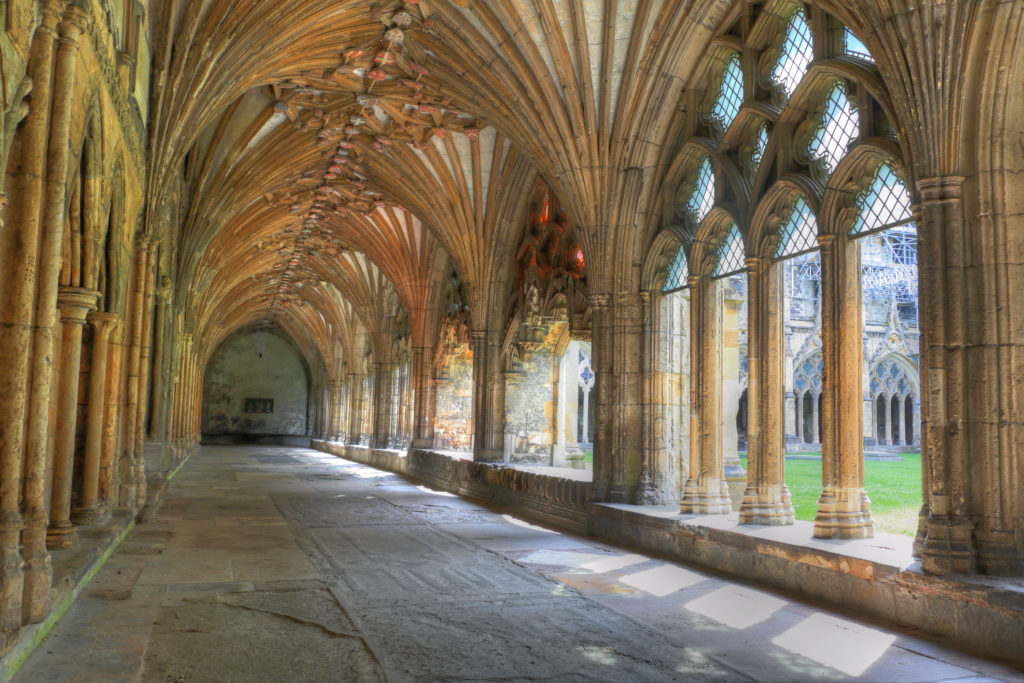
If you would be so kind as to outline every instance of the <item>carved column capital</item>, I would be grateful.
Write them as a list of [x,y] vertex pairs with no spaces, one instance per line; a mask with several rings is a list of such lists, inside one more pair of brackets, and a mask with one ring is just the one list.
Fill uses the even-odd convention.
[[87,320],[92,326],[98,338],[104,340],[108,339],[110,334],[115,330],[120,322],[120,318],[117,314],[111,313],[94,311],[87,315]]
[[919,179],[916,184],[921,196],[922,203],[938,202],[962,199],[963,187],[965,178],[961,176],[941,176],[937,177]]
[[81,325],[85,324],[88,313],[95,310],[101,295],[98,291],[89,289],[61,286],[58,291],[57,305],[60,310],[62,323],[75,323]]

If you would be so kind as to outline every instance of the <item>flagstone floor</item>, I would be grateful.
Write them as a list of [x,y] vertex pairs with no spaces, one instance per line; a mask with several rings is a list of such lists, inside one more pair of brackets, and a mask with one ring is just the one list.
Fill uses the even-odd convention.
[[576,681],[745,680],[784,681],[957,681],[1024,680],[1019,672],[904,633],[592,539],[536,526],[509,514],[410,482],[401,477],[308,449],[271,447],[205,447],[182,469],[156,518],[133,531],[15,678],[19,681],[156,681],[531,680]]

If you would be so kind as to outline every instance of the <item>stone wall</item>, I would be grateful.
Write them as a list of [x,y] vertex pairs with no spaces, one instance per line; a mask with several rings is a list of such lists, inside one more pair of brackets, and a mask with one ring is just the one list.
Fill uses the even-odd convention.
[[[292,345],[277,335],[259,331],[230,337],[214,354],[206,369],[203,397],[203,433],[211,435],[303,435],[307,433],[307,414],[309,383],[304,363]],[[246,412],[246,399],[273,399],[273,413]]]

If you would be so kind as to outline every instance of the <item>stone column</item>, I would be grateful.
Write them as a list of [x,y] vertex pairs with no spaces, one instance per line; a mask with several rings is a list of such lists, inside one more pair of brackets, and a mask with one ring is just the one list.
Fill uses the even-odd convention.
[[642,433],[641,379],[641,356],[636,351],[642,347],[643,339],[642,306],[639,293],[619,292],[615,297],[613,313],[614,317],[613,334],[610,344],[613,361],[610,369],[614,377],[614,399],[610,415],[613,433],[612,472],[608,501],[619,503],[632,502],[639,487],[639,476],[642,458],[642,445],[637,436]]
[[638,503],[657,505],[675,503],[676,469],[669,444],[672,427],[671,417],[668,413],[673,401],[665,378],[670,369],[659,367],[659,363],[669,356],[668,351],[672,341],[671,320],[663,320],[660,300],[664,295],[656,291],[642,291],[641,295],[642,317],[644,324],[642,355],[642,386],[641,401],[643,412],[643,424],[641,473]]
[[85,448],[82,475],[81,499],[74,515],[74,521],[78,524],[98,523],[105,518],[108,509],[101,502],[99,496],[100,470],[103,441],[103,428],[105,405],[105,393],[107,381],[107,364],[109,345],[109,337],[120,319],[113,313],[92,312],[86,317],[94,331],[90,374]]
[[[919,233],[921,347],[922,415],[922,461],[924,473],[923,539],[918,538],[923,569],[934,574],[971,573],[977,570],[976,531],[970,509],[969,461],[968,454],[968,407],[963,389],[968,381],[967,347],[969,335],[964,295],[969,288],[968,259],[970,237],[963,213],[963,177],[939,177],[917,181],[922,203],[917,209]],[[1002,485],[1009,486],[1009,478]]]
[[684,487],[680,510],[687,514],[721,514],[731,512],[731,502],[722,463],[722,383],[721,379],[722,315],[722,291],[720,285],[707,276],[691,276],[688,281],[691,289],[691,416],[691,473]]
[[150,351],[152,335],[153,297],[153,275],[157,245],[157,241],[147,241],[146,246],[145,270],[143,274],[142,315],[138,374],[139,380],[136,406],[137,414],[133,436],[135,444],[134,450],[137,485],[135,490],[136,508],[141,510],[146,500],[146,481],[144,445],[148,399],[150,370]]
[[166,354],[166,348],[168,344],[167,333],[167,320],[169,313],[169,305],[171,294],[171,287],[165,275],[161,285],[156,292],[155,331],[153,337],[154,358],[153,363],[153,371],[155,375],[152,382],[153,388],[152,414],[150,428],[148,434],[150,440],[157,440],[166,439],[164,420],[164,406],[167,397],[166,376],[164,370]]
[[95,309],[100,296],[99,291],[61,286],[58,296],[58,303],[61,313],[62,330],[60,383],[58,389],[58,421],[55,448],[52,490],[50,504],[50,521],[47,537],[48,548],[63,548],[72,545],[76,539],[76,531],[70,520],[80,367],[82,344],[82,330],[88,313]]
[[790,494],[784,479],[785,429],[785,354],[783,266],[763,257],[748,259],[748,481],[739,513],[741,524],[793,525],[794,515]]
[[374,412],[372,422],[374,426],[371,444],[373,448],[388,448],[388,438],[390,431],[391,407],[391,391],[392,375],[390,363],[375,363],[374,368],[375,377],[374,384],[373,408]]
[[485,349],[486,353],[484,385],[485,397],[485,406],[482,424],[475,429],[478,439],[483,441],[483,448],[477,460],[489,462],[501,462],[505,460],[505,452],[504,445],[506,389],[504,373],[503,333],[498,330],[489,330],[486,335]]
[[358,444],[362,435],[362,425],[364,376],[356,374],[349,374],[350,395],[349,414],[349,444]]
[[613,384],[610,374],[610,343],[611,333],[610,296],[602,293],[595,293],[590,296],[592,311],[592,328],[593,332],[592,365],[595,374],[594,401],[593,408],[595,412],[594,429],[594,456],[592,497],[595,502],[608,502],[613,475],[612,458],[613,458],[611,421],[612,403],[614,399],[612,392]]
[[857,243],[846,236],[820,235],[822,275],[822,331],[823,377],[822,420],[823,432],[821,436],[823,489],[819,501],[813,536],[819,538],[860,538],[873,536],[873,524],[870,512],[870,502],[863,487],[863,451],[862,366],[863,362],[860,251]]
[[488,377],[489,372],[487,334],[486,330],[472,330],[471,335],[471,342],[473,353],[473,393],[472,422],[473,438],[472,447],[475,461],[482,462],[490,462],[494,460],[495,453],[487,448],[489,426],[488,421],[489,414],[488,405],[489,394]]
[[117,450],[119,445],[118,432],[123,375],[122,370],[124,325],[119,317],[117,323],[108,343],[106,387],[104,393],[104,410],[99,498],[109,506],[114,499],[113,482]]
[[[45,501],[46,452],[45,447],[46,413],[30,421],[27,434],[24,428],[32,395],[28,392],[30,372],[42,364],[49,399],[50,356],[42,363],[31,362],[34,340],[38,341],[42,332],[32,325],[38,273],[39,229],[43,194],[48,126],[51,108],[53,52],[59,18],[66,3],[50,0],[41,3],[41,22],[33,38],[27,72],[32,82],[31,105],[21,133],[20,169],[21,173],[18,202],[11,210],[18,235],[10,261],[17,268],[6,274],[9,289],[0,309],[0,358],[4,358],[4,370],[0,375],[0,491],[0,631],[16,630],[23,623],[39,622],[48,613],[51,576],[50,557],[45,547],[46,512]],[[25,516],[23,521],[19,507],[23,476],[25,480]],[[43,440],[33,439],[41,425]],[[38,408],[48,402],[37,400],[32,401]],[[48,320],[52,328],[53,316],[51,311]]]
[[413,348],[413,372],[415,415],[415,423],[412,444],[413,448],[430,448],[433,443],[433,413],[432,386],[430,374],[431,350],[426,347],[418,346]]

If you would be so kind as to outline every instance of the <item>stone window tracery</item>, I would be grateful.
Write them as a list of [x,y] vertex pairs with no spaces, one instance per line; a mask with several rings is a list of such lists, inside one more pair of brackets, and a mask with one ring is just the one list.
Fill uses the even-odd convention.
[[764,157],[766,151],[768,140],[768,132],[767,125],[762,122],[758,128],[751,151],[751,155],[750,159],[752,168],[756,170],[760,165]]

